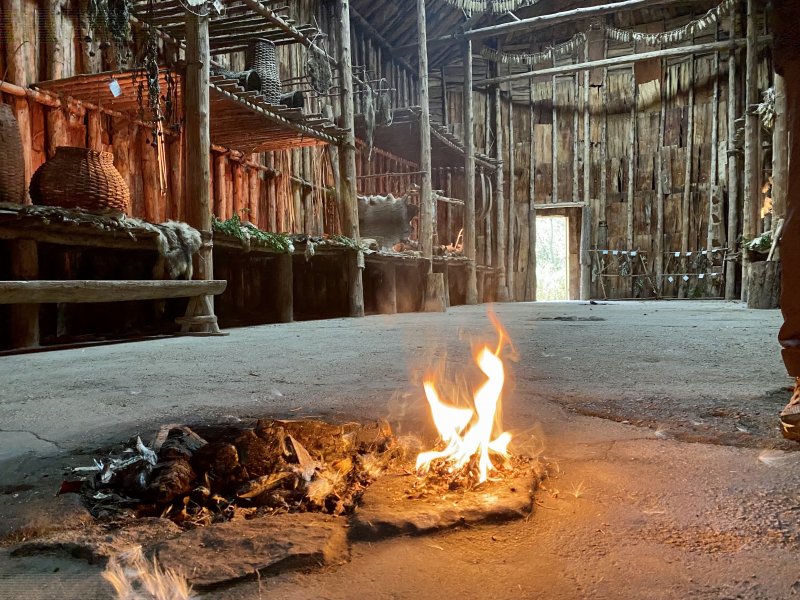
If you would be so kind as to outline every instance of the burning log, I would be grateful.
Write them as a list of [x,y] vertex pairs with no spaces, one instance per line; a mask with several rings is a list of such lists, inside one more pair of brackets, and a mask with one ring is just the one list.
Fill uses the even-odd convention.
[[187,459],[179,458],[158,465],[155,470],[148,490],[158,503],[168,503],[189,493],[194,487],[193,482],[197,476]]

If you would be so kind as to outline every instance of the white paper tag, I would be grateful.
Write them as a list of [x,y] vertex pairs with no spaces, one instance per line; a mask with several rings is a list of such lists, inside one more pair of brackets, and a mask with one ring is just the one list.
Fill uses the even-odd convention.
[[636,251],[632,251],[630,254],[630,256],[635,257],[637,256],[637,252]]
[[704,279],[705,275],[706,274],[700,273],[698,276],[699,279]]
[[122,94],[122,90],[120,84],[116,79],[112,79],[109,84],[109,88],[112,94],[115,98],[120,96]]
[[616,256],[617,254],[618,256],[618,251],[614,250],[613,252],[612,250],[612,255]]
[[687,252],[686,256],[689,257],[692,255],[692,252]]
[[672,283],[673,281],[674,283],[674,278],[671,276],[668,277],[668,282]]
[[703,254],[704,256],[707,255],[707,251],[705,250],[703,250],[702,252],[702,256]]
[[602,253],[604,255],[608,255],[608,250],[603,250]]
[[676,257],[680,257],[680,252],[674,252],[674,256]]
[[689,279],[688,275],[685,275],[684,274],[683,279],[685,282],[689,280]]

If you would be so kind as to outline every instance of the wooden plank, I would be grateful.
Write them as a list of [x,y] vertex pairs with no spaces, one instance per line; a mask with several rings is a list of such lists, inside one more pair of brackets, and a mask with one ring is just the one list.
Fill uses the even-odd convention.
[[39,280],[37,281],[0,281],[0,304],[19,304],[71,302],[88,303],[175,298],[205,295],[216,295],[223,292],[227,284],[225,280],[204,280],[200,281],[174,280],[68,280],[51,281]]
[[418,63],[419,67],[418,76],[420,80],[418,102],[421,108],[420,121],[420,168],[422,172],[420,178],[420,221],[419,242],[423,257],[428,259],[432,258],[433,240],[433,225],[436,207],[433,200],[431,188],[432,166],[429,103],[429,80],[428,73],[426,7],[424,0],[417,0]]

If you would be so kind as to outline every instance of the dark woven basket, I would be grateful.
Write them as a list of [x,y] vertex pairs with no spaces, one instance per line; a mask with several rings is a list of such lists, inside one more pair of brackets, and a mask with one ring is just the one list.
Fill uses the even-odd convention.
[[30,186],[30,194],[33,204],[78,208],[94,212],[117,212],[128,213],[130,204],[130,194],[127,184],[113,164],[113,154],[106,152],[99,152],[84,148],[68,147],[58,147],[55,156],[43,164],[33,175]]
[[19,127],[10,105],[0,103],[0,201],[16,203],[23,203],[25,190],[24,159],[21,137]]
[[267,102],[271,104],[279,104],[281,92],[281,84],[278,67],[276,46],[269,40],[260,38],[250,42],[248,50],[248,63],[250,68],[258,72],[261,78],[261,92],[265,97]]

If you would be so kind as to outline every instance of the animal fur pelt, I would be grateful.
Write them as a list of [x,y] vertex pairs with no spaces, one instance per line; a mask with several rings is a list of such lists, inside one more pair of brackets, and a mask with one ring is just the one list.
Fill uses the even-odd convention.
[[159,234],[158,247],[160,257],[154,268],[154,279],[192,279],[193,271],[193,264],[192,257],[199,249],[202,243],[199,231],[182,222],[168,221],[161,224],[150,224],[151,228]]

